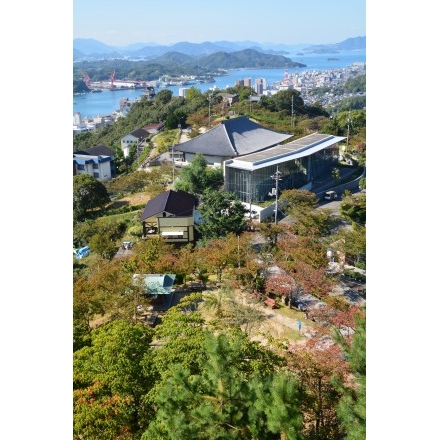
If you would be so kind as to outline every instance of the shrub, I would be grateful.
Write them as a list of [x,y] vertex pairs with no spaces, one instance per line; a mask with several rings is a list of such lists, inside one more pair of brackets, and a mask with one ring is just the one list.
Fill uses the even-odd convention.
[[134,225],[129,228],[127,232],[131,235],[137,237],[142,237],[143,233],[143,229],[142,225]]
[[344,277],[345,276],[359,282],[365,282],[366,280],[366,276],[356,271],[345,269],[343,273],[344,273]]
[[354,265],[356,268],[363,270],[366,270],[366,262],[362,261],[358,261],[360,262],[355,262]]

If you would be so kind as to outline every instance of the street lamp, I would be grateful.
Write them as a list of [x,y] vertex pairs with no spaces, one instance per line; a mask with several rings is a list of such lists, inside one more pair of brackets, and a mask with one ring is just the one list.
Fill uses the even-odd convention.
[[350,126],[351,120],[350,118],[351,114],[351,110],[349,110],[349,112],[347,120],[347,138],[346,142],[347,152],[349,149],[349,144]]
[[278,168],[278,165],[275,173],[270,177],[275,180],[276,184],[275,193],[276,191],[275,197],[276,195],[275,214],[275,224],[277,224],[278,205],[278,184],[279,180],[283,180],[281,178],[281,173]]

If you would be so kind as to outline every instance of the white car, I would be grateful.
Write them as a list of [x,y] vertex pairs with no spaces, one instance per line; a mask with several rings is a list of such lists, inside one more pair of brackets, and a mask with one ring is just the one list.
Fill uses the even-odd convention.
[[334,200],[338,198],[338,196],[336,192],[334,191],[327,191],[326,193],[325,191],[324,198],[326,200]]

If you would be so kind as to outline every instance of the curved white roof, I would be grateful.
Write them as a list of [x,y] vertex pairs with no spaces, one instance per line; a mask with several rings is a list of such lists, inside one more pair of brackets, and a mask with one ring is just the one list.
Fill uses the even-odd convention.
[[273,165],[275,165],[310,155],[333,145],[346,139],[345,137],[315,133],[283,145],[279,145],[268,149],[243,156],[236,159],[231,159],[225,162],[225,166],[235,168],[246,170],[255,170]]

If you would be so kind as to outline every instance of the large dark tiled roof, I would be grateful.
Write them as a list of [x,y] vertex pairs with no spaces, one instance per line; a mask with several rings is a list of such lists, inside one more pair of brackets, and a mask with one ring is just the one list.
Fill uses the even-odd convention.
[[193,215],[193,209],[196,205],[196,200],[195,196],[184,191],[179,190],[177,191],[170,190],[160,194],[154,198],[148,201],[141,216],[140,221],[142,221],[146,219],[160,214],[165,211],[177,217],[182,216],[184,217]]
[[129,133],[130,134],[135,137],[139,139],[147,137],[149,133],[148,131],[142,128],[139,128]]
[[256,152],[276,145],[288,139],[293,137],[293,135],[280,133],[266,128],[250,120],[246,117],[239,117],[231,119],[224,120],[215,127],[191,140],[175,146],[176,151],[191,153],[195,153],[199,152],[205,155],[213,155],[231,157],[235,157]]
[[95,156],[113,156],[115,155],[115,151],[108,147],[104,145],[100,145],[92,147],[82,150],[74,152],[77,154]]

